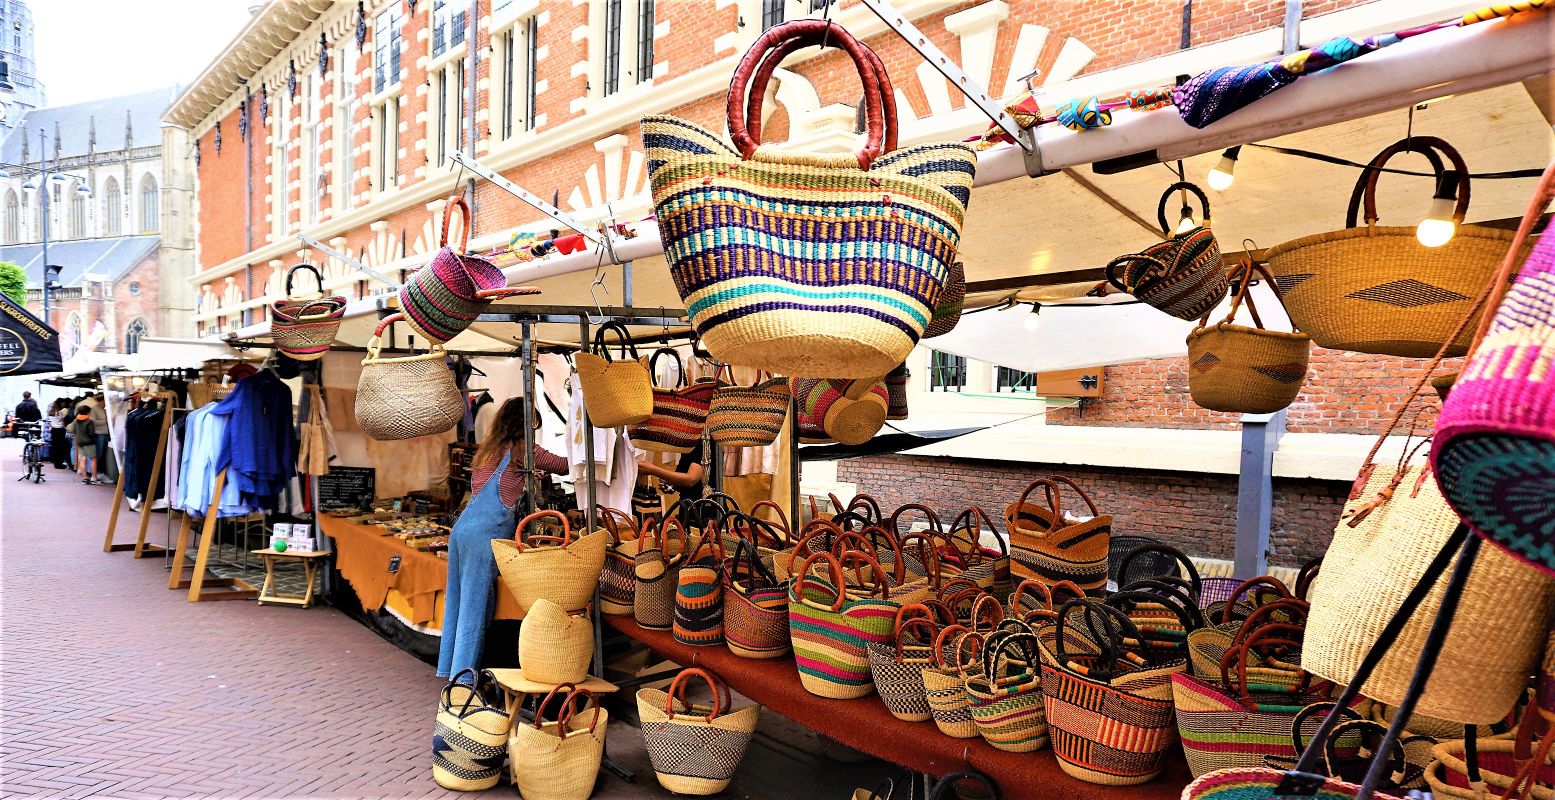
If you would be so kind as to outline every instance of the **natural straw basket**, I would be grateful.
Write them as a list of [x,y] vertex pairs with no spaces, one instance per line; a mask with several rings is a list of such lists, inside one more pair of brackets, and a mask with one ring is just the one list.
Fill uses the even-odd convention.
[[573,617],[552,601],[541,596],[528,608],[519,634],[519,660],[526,678],[542,683],[555,684],[584,681],[588,676],[588,667],[593,654],[594,636],[591,620],[585,615]]
[[[1513,785],[1515,776],[1521,767],[1517,753],[1517,744],[1514,740],[1480,738],[1476,743],[1479,776],[1489,791],[1476,790],[1469,777],[1468,763],[1465,758],[1465,742],[1460,739],[1439,743],[1431,751],[1432,760],[1425,772],[1425,780],[1436,800],[1479,800],[1503,796]],[[1546,758],[1530,795],[1533,800],[1555,800],[1555,759]]]
[[[609,536],[603,528],[574,539],[565,515],[555,510],[543,510],[527,516],[517,524],[513,539],[492,539],[491,546],[502,579],[514,596],[521,610],[525,612],[540,598],[547,599],[566,611],[581,611],[589,605],[600,577]],[[533,535],[526,538],[522,534],[530,522],[547,517],[559,519],[563,532],[563,536]],[[555,542],[548,546],[536,546],[537,542]]]
[[[635,592],[633,611],[634,619],[640,627],[652,630],[671,630],[673,626],[678,575],[690,551],[687,535],[678,517],[666,517],[655,527],[646,527],[634,566]],[[671,528],[679,535],[679,539],[671,538]]]
[[380,356],[383,332],[389,324],[404,318],[402,314],[393,314],[381,320],[367,346],[368,356],[363,360],[354,408],[354,415],[361,430],[372,439],[386,441],[409,439],[448,431],[463,419],[466,407],[465,401],[445,360],[445,355],[440,345],[434,345],[429,353],[387,359]]
[[[732,711],[732,697],[726,683],[706,670],[693,667],[680,672],[665,691],[649,688],[640,689],[636,697],[643,736],[655,772],[662,787],[674,793],[690,795],[713,795],[727,788],[743,757],[759,718],[760,706],[753,705]],[[712,689],[712,706],[693,705],[685,698],[689,677],[701,677]]]
[[[1319,346],[1350,351],[1421,358],[1433,355],[1472,306],[1513,239],[1513,232],[1464,224],[1470,195],[1467,167],[1456,149],[1438,137],[1414,136],[1395,143],[1377,154],[1360,178],[1351,197],[1345,229],[1303,237],[1271,248],[1265,255],[1282,291],[1292,321]],[[1380,169],[1399,152],[1418,152],[1430,159],[1439,185],[1447,173],[1436,150],[1447,156],[1460,177],[1454,219],[1457,231],[1449,243],[1433,249],[1420,244],[1414,227],[1378,227],[1375,191]],[[1471,324],[1448,351],[1447,356],[1464,355],[1474,332]],[[1366,227],[1357,227],[1357,213],[1364,197]]]
[[[587,413],[592,424],[597,427],[608,428],[635,425],[647,420],[653,413],[653,386],[647,367],[640,363],[635,346],[630,343],[630,335],[624,326],[615,321],[600,326],[594,337],[594,353],[580,352],[573,355]],[[606,331],[616,334],[620,341],[621,359],[613,360],[605,343]]]
[[[433,743],[433,776],[438,786],[455,791],[480,791],[494,787],[500,778],[505,752],[504,746],[511,727],[511,718],[504,709],[494,704],[487,694],[461,683],[460,678],[472,669],[457,674],[442,690]],[[483,674],[474,679],[479,682]]]
[[[1306,375],[1310,351],[1310,339],[1305,333],[1272,331],[1264,328],[1250,291],[1255,271],[1263,274],[1279,298],[1275,280],[1249,259],[1243,265],[1238,277],[1239,286],[1225,320],[1208,327],[1208,314],[1188,336],[1188,378],[1190,394],[1195,404],[1213,411],[1248,413],[1272,413],[1288,406],[1298,396]],[[1256,328],[1231,323],[1244,299]]]
[[[271,304],[271,336],[278,350],[295,360],[308,361],[320,359],[328,351],[343,321],[347,302],[346,298],[339,296],[324,297],[322,275],[314,265],[303,263],[292,267],[287,274],[285,284],[285,298]],[[293,280],[298,271],[312,272],[318,289],[309,294],[299,295],[293,293]]]
[[[535,716],[535,722],[515,725],[508,743],[510,777],[524,800],[586,800],[593,792],[602,758],[609,715],[600,705],[597,697],[567,682],[552,689],[541,702]],[[557,721],[543,722],[543,715],[553,697],[563,698]],[[583,708],[576,706],[581,699]]]

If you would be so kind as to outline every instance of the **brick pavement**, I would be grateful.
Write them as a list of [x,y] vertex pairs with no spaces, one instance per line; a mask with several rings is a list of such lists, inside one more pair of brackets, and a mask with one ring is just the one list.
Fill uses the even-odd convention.
[[[16,483],[19,443],[0,439],[0,798],[406,798],[469,797],[439,789],[430,776],[430,732],[440,683],[428,666],[331,608],[257,607],[251,600],[189,604],[183,591],[168,591],[162,561],[100,552],[112,487],[89,487],[51,468],[43,485]],[[853,785],[872,785],[880,767],[845,766],[796,752],[785,744],[753,748],[730,797],[845,796]],[[612,755],[640,774],[635,785],[603,776],[595,798],[668,797],[656,786],[636,729],[618,721],[608,736]],[[505,783],[480,797],[515,797],[514,789]],[[762,727],[783,722],[769,713]],[[781,791],[797,783],[806,791]]]

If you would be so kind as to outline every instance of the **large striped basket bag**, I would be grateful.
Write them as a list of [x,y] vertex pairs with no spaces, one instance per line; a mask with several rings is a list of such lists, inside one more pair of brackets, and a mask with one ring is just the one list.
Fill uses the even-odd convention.
[[869,441],[880,429],[886,420],[888,397],[884,381],[877,377],[862,380],[803,378],[792,378],[791,390],[798,412],[798,433],[800,442],[817,444],[834,443],[857,445]]
[[432,747],[433,775],[438,786],[455,791],[481,791],[495,786],[499,780],[506,755],[505,747],[511,727],[511,719],[498,697],[462,682],[468,673],[472,683],[479,684],[482,677],[470,668],[454,676],[442,690]]
[[710,529],[701,538],[677,574],[672,625],[672,635],[676,641],[689,646],[716,646],[724,643],[724,586],[720,576],[725,556],[722,544],[715,531]]
[[921,674],[926,699],[936,726],[941,733],[952,738],[978,738],[978,726],[971,716],[971,705],[962,675],[965,666],[976,664],[981,652],[982,636],[959,624],[952,624],[941,628],[934,641],[931,662],[922,669]]
[[[344,318],[347,302],[345,296],[324,296],[322,274],[314,265],[303,263],[292,267],[287,273],[285,284],[285,298],[271,304],[271,335],[277,349],[295,360],[304,361],[316,360],[323,357],[336,337]],[[303,294],[294,294],[293,279],[300,270],[313,273],[317,287],[316,291]]]
[[[534,723],[515,724],[508,743],[508,750],[511,780],[525,800],[586,800],[593,792],[602,758],[609,713],[600,706],[598,697],[569,683],[555,686],[542,700],[536,712]],[[545,721],[544,717],[554,698],[561,698],[555,721]]]
[[[1053,623],[1038,626],[1044,704],[1051,742],[1061,769],[1074,778],[1102,785],[1135,785],[1150,781],[1160,773],[1176,734],[1169,676],[1182,670],[1152,664],[1149,650],[1123,611],[1092,600],[1079,599],[1065,603]],[[1088,634],[1072,628],[1071,612],[1079,612],[1091,630]],[[1137,650],[1129,648],[1130,641],[1139,645]]]
[[[975,170],[974,150],[961,142],[932,143],[897,149],[895,94],[881,61],[867,46],[830,21],[803,18],[769,28],[744,55],[731,82],[727,107],[732,149],[710,131],[671,116],[648,116],[641,123],[655,206],[672,278],[706,347],[720,361],[751,366],[790,376],[856,378],[880,377],[907,358],[938,305],[956,249]],[[785,55],[801,48],[829,43],[847,53],[862,79],[866,140],[857,154],[798,153],[759,146],[761,107],[769,79]]]
[[[1473,330],[1448,338],[1456,323],[1470,313],[1478,314],[1475,299],[1490,279],[1512,240],[1512,232],[1464,223],[1470,199],[1468,170],[1460,153],[1447,142],[1431,136],[1410,136],[1383,149],[1360,175],[1349,203],[1345,229],[1307,236],[1274,246],[1265,254],[1293,323],[1322,347],[1360,352],[1422,358],[1429,357],[1448,342],[1447,356],[1464,355]],[[1433,248],[1420,244],[1415,226],[1379,226],[1376,199],[1377,180],[1389,159],[1402,152],[1421,153],[1433,167],[1438,192],[1456,190],[1455,232],[1449,242]],[[1364,226],[1358,228],[1357,217],[1364,199]]]
[[[1220,248],[1212,232],[1208,199],[1203,191],[1190,182],[1178,182],[1167,188],[1161,197],[1158,207],[1158,217],[1165,240],[1138,253],[1121,256],[1106,266],[1107,281],[1113,286],[1166,313],[1184,320],[1195,320],[1211,312],[1226,296],[1229,284],[1221,262]],[[1198,199],[1204,211],[1202,224],[1182,233],[1175,233],[1167,220],[1166,209],[1173,192],[1181,192],[1185,199],[1189,193]],[[1186,217],[1190,210],[1184,199],[1182,216]]]
[[[1091,496],[1068,478],[1053,476],[1032,481],[1017,501],[1006,509],[1012,573],[1015,578],[1039,580],[1051,586],[1059,581],[1070,580],[1090,594],[1100,594],[1106,588],[1109,545],[1113,515],[1100,513]],[[1072,488],[1087,505],[1091,516],[1081,518],[1066,516],[1062,511],[1060,482]],[[1040,486],[1044,491],[1047,505],[1031,502],[1032,494]]]
[[[789,589],[789,620],[792,645],[802,685],[809,693],[834,699],[849,699],[865,696],[875,691],[866,654],[869,643],[888,643],[892,640],[894,619],[900,604],[878,597],[850,597],[846,591],[843,569],[837,558],[825,552],[812,555],[804,561]],[[827,578],[820,578],[810,571],[818,564],[827,569]],[[880,593],[884,594],[884,583],[877,583]]]
[[[717,795],[728,787],[743,758],[759,718],[760,706],[752,705],[737,709],[732,708],[732,694],[721,678],[703,668],[691,667],[678,674],[666,691],[649,688],[639,689],[636,698],[642,732],[652,765],[661,786],[677,795]],[[685,695],[692,677],[701,678],[713,690],[711,706],[692,704]]]
[[[1278,293],[1274,279],[1248,257],[1244,262],[1237,280],[1238,287],[1227,315],[1220,323],[1210,326],[1208,311],[1188,337],[1188,379],[1190,395],[1196,405],[1213,411],[1247,413],[1272,413],[1290,405],[1300,392],[1306,375],[1310,351],[1310,337],[1298,331],[1286,332],[1265,329],[1249,289],[1258,273],[1265,275],[1269,286]],[[1244,302],[1255,327],[1234,324],[1233,320]]]
[[463,419],[467,402],[446,362],[446,353],[440,345],[434,345],[427,353],[385,358],[381,353],[383,332],[392,324],[403,319],[403,314],[394,313],[381,320],[367,344],[367,356],[362,361],[353,413],[359,427],[370,438],[381,441],[395,441],[446,432]]
[[[1427,618],[1431,629],[1424,647],[1410,654],[1417,668],[1402,696],[1402,707],[1411,709],[1424,691],[1435,667],[1446,661],[1443,650],[1479,555],[1480,540],[1470,534],[1466,526],[1458,526],[1428,559],[1417,580],[1391,612],[1380,633],[1369,645],[1351,681],[1335,699],[1335,707],[1347,709],[1355,702],[1385,654],[1394,647],[1410,618]],[[1403,794],[1378,790],[1398,766],[1391,757],[1374,757],[1360,783],[1324,774],[1319,761],[1345,714],[1332,712],[1323,719],[1292,769],[1244,767],[1217,770],[1198,777],[1183,790],[1182,800],[1246,800],[1250,798],[1316,798],[1322,800],[1394,800]],[[1393,755],[1406,732],[1410,713],[1398,713],[1373,753]],[[1441,593],[1437,612],[1426,612],[1423,607],[1428,595]],[[1445,589],[1437,583],[1452,565],[1452,570]],[[1320,587],[1331,578],[1325,567],[1325,576]],[[1314,645],[1308,636],[1307,647]]]
[[788,613],[788,581],[779,581],[758,555],[752,542],[742,539],[736,543],[734,554],[724,565],[724,636],[727,647],[734,655],[755,659],[770,659],[784,656],[791,648]]
[[636,584],[635,568],[638,553],[646,542],[641,536],[631,515],[618,510],[596,505],[596,512],[602,528],[609,532],[610,539],[607,547],[599,584],[600,608],[602,613],[617,615],[629,615],[633,613]]
[[[446,343],[465,330],[495,300],[507,297],[538,294],[540,290],[533,287],[507,287],[507,278],[500,269],[487,260],[467,255],[471,224],[470,210],[462,194],[449,197],[443,211],[440,247],[431,262],[410,274],[399,289],[399,303],[409,325],[435,343]],[[461,215],[461,242],[457,250],[449,245],[450,228],[456,209]]]
[[644,542],[638,552],[634,569],[635,584],[633,615],[638,625],[649,630],[670,630],[673,626],[679,572],[690,553],[690,545],[685,529],[677,517],[665,517],[657,525],[645,527],[643,535]]
[[764,447],[775,441],[787,417],[791,396],[789,382],[783,378],[770,376],[749,386],[730,384],[718,386],[711,399],[706,420],[707,427],[712,440],[725,447]]
[[931,610],[921,604],[909,604],[901,607],[896,616],[893,643],[870,643],[868,657],[873,680],[882,702],[890,713],[898,719],[910,722],[928,721],[932,717],[925,694],[921,671],[932,662],[932,647],[938,632]]
[[1555,382],[1550,375],[1550,365],[1555,362],[1555,237],[1546,231],[1519,269],[1518,260],[1531,230],[1555,195],[1555,164],[1551,162],[1496,275],[1489,305],[1495,310],[1480,322],[1470,354],[1439,415],[1431,458],[1444,498],[1477,533],[1516,557],[1549,574],[1555,574],[1555,519],[1549,499],[1555,495]]
[[[1033,634],[1001,630],[987,637],[983,650],[981,670],[964,678],[971,715],[982,738],[995,748],[1011,752],[1032,752],[1048,746],[1049,736],[1042,695],[1040,667],[1036,638]],[[1019,650],[1020,659],[1004,657],[1013,648]]]
[[[1311,605],[1294,598],[1286,598],[1259,606],[1246,620],[1235,620],[1207,626],[1189,633],[1187,643],[1191,672],[1199,678],[1213,679],[1220,674],[1219,666],[1225,653],[1264,627],[1275,625],[1291,625],[1304,630]],[[1263,655],[1255,653],[1248,656],[1251,664],[1263,663]],[[1298,649],[1291,657],[1298,663],[1300,658]]]
[[[637,425],[647,420],[654,411],[653,383],[647,367],[639,361],[636,348],[630,341],[630,334],[622,323],[610,322],[599,327],[594,336],[593,352],[578,352],[573,357],[590,422],[596,427],[611,428]],[[606,337],[607,332],[615,334],[620,342],[620,359],[611,356]]]
[[711,402],[719,383],[713,379],[700,379],[687,385],[684,370],[684,364],[673,348],[658,348],[649,359],[649,376],[659,375],[657,364],[660,358],[667,355],[676,366],[676,385],[669,387],[658,386],[656,381],[652,389],[653,411],[648,419],[630,427],[631,442],[641,449],[661,452],[690,453],[701,441]]
[[[541,510],[519,521],[512,539],[492,539],[491,546],[500,575],[522,610],[527,610],[537,599],[546,598],[568,612],[581,612],[591,603],[602,572],[609,535],[603,528],[575,538],[565,515],[556,510]],[[546,518],[555,519],[562,532],[560,536],[545,534],[524,535],[529,525]]]

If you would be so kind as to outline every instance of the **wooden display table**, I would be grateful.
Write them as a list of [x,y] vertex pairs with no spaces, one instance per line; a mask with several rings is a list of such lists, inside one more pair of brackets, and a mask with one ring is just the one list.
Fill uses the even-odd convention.
[[[506,702],[506,709],[510,717],[514,717],[524,699],[529,696],[543,696],[551,691],[556,685],[526,679],[523,668],[493,668],[489,670],[504,693]],[[585,681],[576,684],[577,688],[596,694],[606,694],[618,691],[618,687],[608,681],[589,675]]]
[[682,665],[695,664],[717,673],[733,689],[770,710],[850,747],[924,774],[939,776],[964,768],[968,764],[996,780],[1005,799],[1024,800],[1176,800],[1191,778],[1178,744],[1162,775],[1150,783],[1136,786],[1102,786],[1081,781],[1062,772],[1050,748],[1032,753],[1013,753],[995,749],[981,739],[956,739],[940,734],[932,722],[904,722],[892,717],[876,695],[850,700],[836,700],[813,695],[802,687],[792,657],[757,661],[736,656],[725,647],[691,647],[676,642],[669,631],[644,630],[629,616],[603,615],[605,624],[646,645],[656,654]]
[[[272,548],[263,548],[250,551],[262,558],[265,564],[266,576],[256,601],[260,604],[292,605],[307,608],[312,605],[316,578],[321,561],[332,554],[328,551],[278,551]],[[283,595],[275,590],[275,572],[276,562],[283,559],[299,561],[303,566],[306,580],[306,589],[302,595]]]

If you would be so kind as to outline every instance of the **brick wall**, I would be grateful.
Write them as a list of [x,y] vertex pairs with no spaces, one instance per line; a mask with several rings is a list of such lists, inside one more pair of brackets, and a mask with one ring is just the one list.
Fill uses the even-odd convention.
[[[968,505],[979,505],[997,522],[1008,504],[1015,502],[1033,478],[1061,474],[1072,479],[1091,495],[1102,513],[1114,514],[1113,535],[1151,536],[1181,549],[1189,555],[1229,559],[1234,556],[1237,483],[1236,476],[1001,462],[894,455],[848,459],[838,463],[838,480],[856,484],[859,492],[873,496],[887,512],[909,502],[921,502],[937,510],[947,522]],[[1294,567],[1322,554],[1327,547],[1349,489],[1345,482],[1275,479],[1270,563]],[[1065,492],[1062,507],[1084,510],[1084,504],[1073,492]]]
[[[1371,355],[1314,347],[1303,389],[1288,411],[1287,430],[1293,432],[1377,434],[1391,421],[1427,362],[1423,360]],[[1233,429],[1239,426],[1240,415],[1206,410],[1191,402],[1186,358],[1150,360],[1106,367],[1103,396],[1085,401],[1077,408],[1049,409],[1046,419],[1049,424],[1188,429]],[[1426,400],[1413,405],[1405,419],[1406,424],[1419,412],[1419,425],[1430,426],[1437,408],[1434,391],[1425,389]],[[1457,369],[1458,359],[1447,360],[1443,369]]]
[[[147,334],[152,336],[163,335],[164,329],[160,303],[161,290],[160,281],[160,263],[158,252],[154,252],[121,276],[113,286],[114,315],[116,329],[110,331],[115,349],[124,353],[125,330],[131,322],[138,317],[145,318],[147,325]],[[131,291],[131,284],[137,285],[137,291]]]
[[245,226],[245,159],[247,146],[239,134],[239,111],[234,111],[221,120],[223,146],[217,152],[214,131],[205,134],[197,142],[200,151],[199,178],[199,253],[202,263],[209,265],[225,262],[246,252]]

